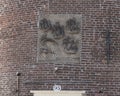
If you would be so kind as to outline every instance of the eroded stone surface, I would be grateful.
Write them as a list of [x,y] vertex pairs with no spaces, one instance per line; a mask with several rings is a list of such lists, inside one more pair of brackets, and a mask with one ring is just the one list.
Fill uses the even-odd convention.
[[81,47],[80,49],[81,43],[81,23],[82,19],[80,14],[74,15],[76,14],[60,14],[54,15],[56,14],[51,14],[48,16],[40,17],[39,21],[38,22],[38,55],[38,62],[43,61],[50,61],[48,60],[55,62],[60,62],[58,61],[67,62],[79,62],[80,57],[80,53]]

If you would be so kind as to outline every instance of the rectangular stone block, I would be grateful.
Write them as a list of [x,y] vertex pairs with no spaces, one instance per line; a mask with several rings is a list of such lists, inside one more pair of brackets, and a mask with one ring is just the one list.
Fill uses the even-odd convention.
[[82,26],[82,15],[80,14],[49,14],[51,15],[44,16],[40,16],[39,20],[38,21],[38,38],[37,55],[37,61],[40,62],[52,62],[57,63],[57,62],[61,63],[80,62],[81,52],[81,40],[82,34],[81,30]]

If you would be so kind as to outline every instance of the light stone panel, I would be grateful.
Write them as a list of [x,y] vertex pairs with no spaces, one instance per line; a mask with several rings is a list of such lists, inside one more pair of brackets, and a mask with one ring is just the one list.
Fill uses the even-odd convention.
[[85,91],[42,91],[36,90],[32,90],[31,93],[33,93],[34,96],[86,96],[85,93]]
[[80,61],[81,54],[81,50],[82,44],[81,46],[82,28],[82,15],[80,14],[51,14],[44,16],[40,16],[38,19],[38,34],[37,57],[37,62],[52,62],[67,63],[74,62],[79,63]]

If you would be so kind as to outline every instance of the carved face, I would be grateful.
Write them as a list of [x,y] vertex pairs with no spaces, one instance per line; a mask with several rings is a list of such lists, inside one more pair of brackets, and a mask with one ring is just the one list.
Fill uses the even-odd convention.
[[40,29],[45,30],[50,29],[52,26],[50,20],[48,20],[44,18],[45,19],[40,20],[39,25]]
[[61,26],[59,22],[58,23],[57,21],[53,27],[52,34],[53,32],[53,37],[56,39],[62,38],[63,37],[65,33],[64,30],[64,26]]
[[66,53],[74,54],[77,53],[78,49],[78,46],[76,41],[72,38],[68,36],[64,38],[63,41],[63,46]]
[[80,28],[79,29],[79,24],[77,23],[76,18],[71,18],[73,19],[68,19],[70,20],[66,21],[66,27],[68,31],[69,29],[69,33],[73,33],[74,34],[79,32]]

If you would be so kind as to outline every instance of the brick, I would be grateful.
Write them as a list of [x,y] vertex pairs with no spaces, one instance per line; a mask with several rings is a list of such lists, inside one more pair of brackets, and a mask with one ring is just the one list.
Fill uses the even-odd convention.
[[[59,81],[58,84],[62,86],[62,90],[84,90],[87,92],[87,96],[119,96],[120,86],[119,82],[120,80],[120,73],[119,75],[120,67],[120,63],[119,65],[120,59],[120,31],[119,33],[120,27],[120,4],[119,0],[49,0],[50,2],[43,0],[0,0],[0,8],[3,10],[0,10],[0,96],[13,96],[17,95],[16,88],[17,90],[17,79],[16,72],[20,72],[22,74],[19,78],[19,92],[20,96],[33,96],[30,94],[30,90],[52,90],[52,88],[57,81]],[[37,27],[38,13],[39,10],[41,10],[41,14],[78,14],[82,15],[82,37],[81,62],[79,63],[74,63],[70,64],[70,63],[65,64],[57,63],[58,64],[46,62],[41,63],[36,61],[37,55],[37,51],[38,29]],[[108,30],[108,28],[111,33],[110,59],[110,63],[107,65],[106,56],[106,33]],[[55,67],[59,67],[57,71],[54,70]],[[102,89],[103,93],[99,93]]]

